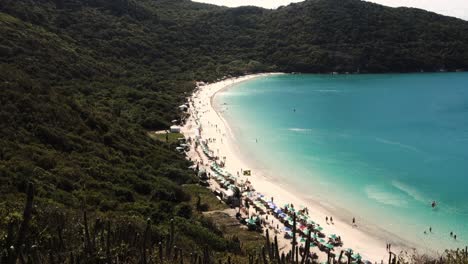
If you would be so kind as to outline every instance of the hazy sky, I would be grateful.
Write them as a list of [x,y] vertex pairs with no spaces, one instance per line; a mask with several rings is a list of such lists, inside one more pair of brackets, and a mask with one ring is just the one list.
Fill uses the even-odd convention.
[[[403,6],[414,7],[424,9],[449,16],[453,16],[468,20],[468,0],[370,0],[368,1],[394,7]],[[232,7],[246,5],[254,5],[269,8],[275,8],[282,5],[286,5],[292,2],[299,2],[302,0],[195,0],[195,1],[228,6]]]

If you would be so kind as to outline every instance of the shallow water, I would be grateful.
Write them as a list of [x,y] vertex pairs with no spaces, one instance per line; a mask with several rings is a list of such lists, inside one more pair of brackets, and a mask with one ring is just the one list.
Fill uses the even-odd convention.
[[[303,194],[320,200],[333,207],[345,208],[350,212],[389,231],[415,242],[419,245],[436,249],[464,247],[468,240],[468,73],[439,73],[433,74],[332,75],[282,75],[263,77],[239,84],[218,94],[215,98],[215,103],[229,123],[244,154],[250,156],[274,174],[278,179],[294,186]],[[452,231],[458,235],[457,242],[448,235]],[[434,199],[439,205],[433,210],[430,205]],[[429,233],[430,226],[434,232]]]

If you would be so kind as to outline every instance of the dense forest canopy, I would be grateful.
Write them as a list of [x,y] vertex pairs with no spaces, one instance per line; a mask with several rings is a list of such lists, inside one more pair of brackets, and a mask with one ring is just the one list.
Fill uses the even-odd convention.
[[200,240],[215,250],[226,250],[230,244],[207,223],[192,215],[190,202],[194,195],[181,185],[195,182],[193,174],[187,167],[191,164],[174,151],[175,145],[154,140],[147,136],[147,131],[167,128],[173,119],[181,119],[177,108],[193,90],[195,80],[213,81],[223,76],[268,71],[305,72],[395,72],[451,70],[468,70],[468,22],[416,9],[386,7],[358,0],[311,0],[271,10],[254,7],[227,8],[181,0],[1,0],[0,5],[0,239],[4,237],[5,227],[19,218],[18,214],[22,209],[28,182],[34,182],[37,206],[35,213],[38,217],[31,240],[40,244],[47,240],[47,232],[39,234],[40,221],[47,222],[50,215],[66,213],[71,219],[84,210],[89,210],[100,216],[143,223],[150,217],[156,224],[155,234],[164,235],[158,228],[167,224],[170,218],[176,217],[180,228],[197,232],[186,232],[185,242],[195,248]]

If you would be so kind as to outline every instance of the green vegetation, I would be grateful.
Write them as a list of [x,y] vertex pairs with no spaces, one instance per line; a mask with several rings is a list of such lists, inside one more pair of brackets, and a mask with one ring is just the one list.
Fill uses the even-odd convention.
[[209,189],[195,184],[187,184],[182,186],[185,191],[190,194],[192,198],[190,202],[191,206],[196,209],[200,212],[209,211],[214,211],[223,210],[229,208],[227,205],[216,198]]
[[179,133],[167,133],[169,134],[163,133],[154,133],[152,130],[149,134],[149,136],[160,141],[170,143],[168,144],[177,143],[179,138],[183,138],[184,137],[183,134]]
[[[0,249],[8,248],[13,239],[21,237],[20,227],[28,183],[35,185],[35,202],[31,212],[32,216],[24,241],[29,241],[26,248],[37,244],[42,251],[67,252],[71,249],[81,250],[85,221],[97,221],[90,228],[103,235],[110,233],[100,224],[105,223],[115,227],[115,242],[122,240],[125,248],[111,248],[113,256],[123,254],[134,260],[141,256],[139,251],[146,241],[123,235],[124,231],[151,235],[153,243],[167,238],[171,219],[175,219],[178,246],[201,252],[201,244],[209,250],[224,252],[236,247],[231,238],[224,237],[200,212],[225,208],[204,189],[191,185],[197,181],[188,161],[175,150],[173,134],[168,142],[148,136],[148,131],[168,129],[173,119],[182,120],[177,106],[183,103],[194,87],[194,80],[213,81],[224,76],[267,71],[329,72],[333,71],[366,72],[468,69],[468,22],[419,10],[403,8],[394,9],[356,0],[312,0],[273,10],[249,7],[231,9],[181,0],[1,0],[0,8]],[[105,242],[102,247],[93,243],[93,250],[106,252]],[[233,250],[232,254],[244,259],[245,251]],[[87,251],[82,257],[89,260],[97,256]]]

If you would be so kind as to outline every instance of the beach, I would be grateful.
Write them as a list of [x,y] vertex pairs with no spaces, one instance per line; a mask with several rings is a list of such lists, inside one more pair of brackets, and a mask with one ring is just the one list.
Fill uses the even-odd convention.
[[[340,236],[344,244],[342,249],[351,248],[362,255],[363,259],[375,262],[388,260],[387,244],[391,243],[393,252],[411,249],[410,243],[382,230],[366,219],[361,219],[359,215],[353,215],[348,212],[340,215],[334,215],[323,206],[320,201],[316,201],[307,198],[305,194],[295,192],[295,188],[281,182],[280,178],[256,166],[252,160],[244,154],[229,125],[223,117],[220,109],[216,109],[213,104],[213,98],[219,92],[241,82],[280,73],[272,73],[268,74],[259,74],[227,79],[212,84],[200,85],[197,91],[192,95],[190,108],[191,114],[181,131],[187,139],[199,136],[204,140],[209,140],[209,147],[215,155],[225,162],[225,170],[238,177],[237,181],[241,182],[250,181],[257,192],[268,198],[272,197],[277,205],[293,204],[297,207],[306,207],[311,218],[323,228],[325,234],[336,234]],[[199,147],[188,152],[188,156],[191,160],[200,162],[208,168],[209,160],[202,152]],[[280,248],[287,251],[290,247],[291,240],[283,238],[283,233],[279,233]],[[326,254],[315,249],[320,259],[326,258]],[[240,171],[251,170],[251,176],[243,176]],[[324,220],[331,215],[334,219],[332,224]],[[352,224],[352,218],[356,218],[356,225]],[[333,252],[337,255],[341,252],[337,249]],[[196,115],[199,120],[194,120]]]

